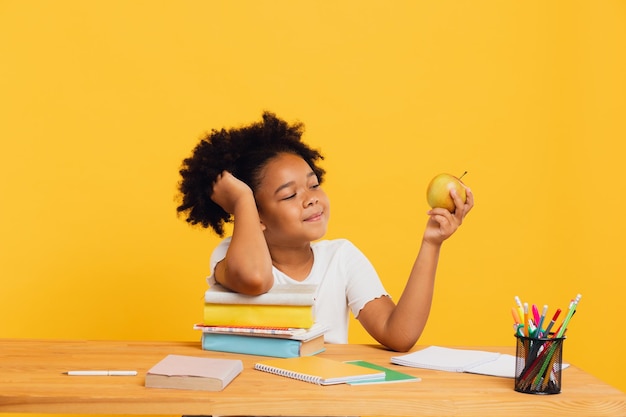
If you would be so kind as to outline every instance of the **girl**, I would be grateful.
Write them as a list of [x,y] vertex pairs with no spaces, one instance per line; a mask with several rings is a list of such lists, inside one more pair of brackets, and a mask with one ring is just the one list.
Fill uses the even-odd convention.
[[353,313],[370,335],[387,348],[397,351],[407,351],[413,347],[424,329],[431,307],[437,263],[442,243],[455,232],[473,206],[473,195],[468,188],[465,203],[452,191],[456,207],[453,213],[445,209],[430,210],[420,249],[402,295],[396,305],[385,290],[374,268],[363,254],[348,239],[320,240],[326,232],[330,211],[329,199],[321,187],[325,172],[318,164],[323,156],[302,142],[303,125],[299,123],[289,124],[266,111],[261,121],[243,127],[211,132],[196,146],[191,157],[184,160],[179,187],[183,201],[176,210],[186,215],[187,222],[212,228],[219,236],[224,236],[224,222],[234,222],[232,236],[222,241],[212,254],[210,283],[217,283],[236,292],[253,295],[264,293],[276,284],[299,282],[318,285],[315,308],[316,320],[330,327],[324,338],[328,343],[347,343],[349,310]]

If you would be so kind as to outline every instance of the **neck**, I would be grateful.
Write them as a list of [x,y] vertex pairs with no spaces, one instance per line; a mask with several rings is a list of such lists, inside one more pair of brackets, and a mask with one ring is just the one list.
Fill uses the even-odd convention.
[[279,270],[295,280],[302,281],[307,278],[312,268],[314,260],[314,256],[310,244],[299,248],[270,248],[270,253],[273,265]]

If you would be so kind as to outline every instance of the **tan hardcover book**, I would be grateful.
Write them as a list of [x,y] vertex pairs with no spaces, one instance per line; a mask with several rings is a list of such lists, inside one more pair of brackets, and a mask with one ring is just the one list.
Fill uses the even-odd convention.
[[243,364],[241,360],[229,359],[221,359],[176,355],[168,355],[149,370],[146,375],[145,382],[145,387],[214,391],[222,391],[243,369]]
[[303,341],[300,341],[300,345],[299,356],[308,356],[317,354],[325,350],[324,340],[324,336],[320,335],[311,339]]

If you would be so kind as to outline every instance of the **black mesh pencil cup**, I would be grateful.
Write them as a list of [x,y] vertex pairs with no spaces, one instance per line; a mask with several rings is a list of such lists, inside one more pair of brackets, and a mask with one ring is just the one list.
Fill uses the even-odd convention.
[[516,347],[515,391],[532,394],[557,394],[561,392],[562,356],[562,352],[564,337],[551,337],[543,338],[527,337],[516,335],[517,342]]

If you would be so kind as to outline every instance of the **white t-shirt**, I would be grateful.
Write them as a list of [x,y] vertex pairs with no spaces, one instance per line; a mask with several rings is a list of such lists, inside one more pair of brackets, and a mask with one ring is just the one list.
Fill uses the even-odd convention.
[[[330,329],[325,335],[325,342],[330,343],[348,343],[348,332],[349,310],[356,318],[365,304],[376,298],[389,295],[384,288],[374,268],[364,254],[349,241],[344,239],[335,240],[324,240],[312,243],[314,262],[309,276],[304,281],[296,281],[277,269],[273,266],[274,284],[314,284],[318,286],[314,307],[314,312],[317,322],[327,325]],[[210,262],[211,272],[209,279],[209,285],[215,282],[212,274],[216,264],[224,258],[231,239],[229,236],[221,242],[212,253]]]

